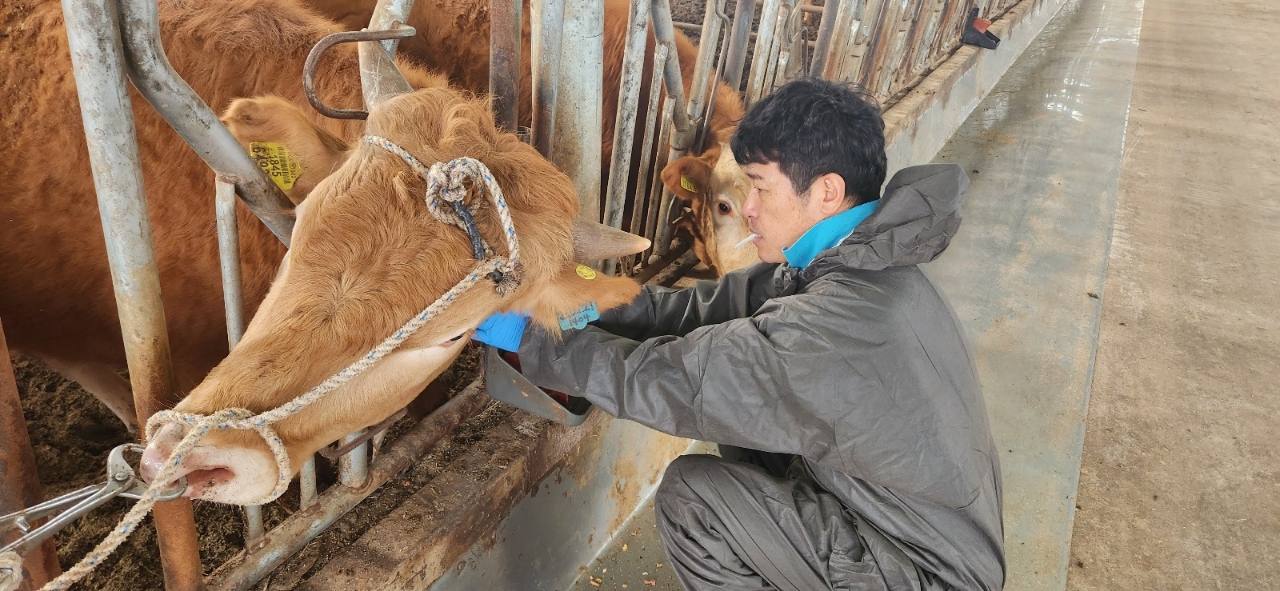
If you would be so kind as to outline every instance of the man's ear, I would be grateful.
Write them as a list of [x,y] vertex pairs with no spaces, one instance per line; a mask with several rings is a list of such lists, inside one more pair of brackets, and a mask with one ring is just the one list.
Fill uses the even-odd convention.
[[296,105],[280,97],[265,96],[234,100],[221,117],[222,121],[258,164],[286,194],[295,205],[299,204],[314,187],[343,163],[349,154],[348,146],[341,140],[316,126]]
[[692,156],[684,156],[670,163],[663,169],[662,178],[664,185],[676,195],[683,199],[693,202],[699,200],[709,189],[712,169],[702,157]]
[[836,173],[827,173],[816,178],[810,186],[808,192],[810,199],[818,199],[821,212],[828,216],[836,214],[846,208],[845,183],[843,177]]
[[595,303],[598,310],[602,311],[630,303],[640,291],[640,285],[630,278],[606,275],[584,265],[570,262],[564,266],[556,279],[512,305],[512,309],[529,311],[533,321],[556,334],[560,329],[559,318],[568,317],[578,312],[589,303]]

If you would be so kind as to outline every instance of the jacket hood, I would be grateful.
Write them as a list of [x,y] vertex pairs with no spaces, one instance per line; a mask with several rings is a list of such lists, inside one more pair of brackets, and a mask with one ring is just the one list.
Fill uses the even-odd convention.
[[877,270],[895,266],[909,266],[931,261],[944,251],[961,223],[960,201],[970,182],[962,168],[955,164],[930,164],[905,168],[896,173],[886,187],[876,211],[866,218],[840,245],[821,254],[806,269],[806,273],[820,274],[831,266],[840,265],[869,270]]

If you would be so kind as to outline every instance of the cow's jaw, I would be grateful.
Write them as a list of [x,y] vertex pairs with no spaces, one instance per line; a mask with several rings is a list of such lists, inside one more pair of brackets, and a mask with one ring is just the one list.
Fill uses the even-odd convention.
[[[313,406],[278,424],[277,431],[289,453],[291,477],[298,470],[300,463],[324,446],[346,433],[326,433],[357,407],[381,407],[370,421],[376,423],[405,405],[459,356],[469,339],[456,338],[437,345],[393,352]],[[171,481],[186,476],[188,487],[183,497],[241,505],[259,503],[273,491],[280,468],[260,435],[251,431],[218,431],[214,430],[183,456]],[[158,430],[144,452],[141,470],[144,480],[152,483],[186,432],[186,425],[166,424]],[[353,425],[348,431],[358,430],[362,425]],[[185,401],[175,410],[184,410]]]

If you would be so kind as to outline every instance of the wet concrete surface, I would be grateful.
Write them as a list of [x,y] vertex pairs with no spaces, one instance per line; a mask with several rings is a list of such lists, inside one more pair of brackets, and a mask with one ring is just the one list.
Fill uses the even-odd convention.
[[1280,589],[1280,384],[1280,142],[1280,82],[1275,56],[1280,54],[1280,4],[1270,0],[1217,2],[1146,0],[1107,281],[1102,297],[1102,315],[1067,587],[1073,591],[1126,589],[1191,590]]

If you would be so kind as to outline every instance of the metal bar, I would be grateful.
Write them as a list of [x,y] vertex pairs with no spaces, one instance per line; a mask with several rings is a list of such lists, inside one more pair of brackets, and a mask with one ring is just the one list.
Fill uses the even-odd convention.
[[[661,122],[658,115],[662,86],[656,82],[670,57],[668,53],[668,45],[658,44],[655,51],[654,62],[651,78],[650,92],[645,120],[645,131],[642,142],[635,194],[636,198],[632,210],[629,232],[641,236],[650,204],[647,198],[649,177],[648,172],[653,159],[655,132],[660,131]],[[625,265],[624,273],[631,276],[634,265]],[[642,260],[643,252],[626,259],[633,261],[638,259]]]
[[[229,349],[234,349],[243,335],[245,327],[241,266],[239,254],[238,226],[236,216],[236,199],[234,185],[220,180],[215,180],[215,206],[222,285]],[[261,540],[263,533],[263,522],[261,505],[244,506],[246,525],[246,546],[253,546]]]
[[749,104],[759,100],[769,60],[776,36],[780,0],[765,0],[762,11],[754,51],[747,95]]
[[820,22],[812,61],[809,72],[810,76],[818,76],[822,75],[827,59],[833,34],[841,6],[852,2],[852,0],[827,0],[823,10]]
[[516,132],[518,125],[518,99],[519,95],[522,0],[490,0],[490,49],[489,94],[493,97],[496,119],[499,129],[509,132]]
[[556,95],[556,111],[571,114],[555,118],[551,152],[551,161],[572,179],[579,201],[579,217],[595,221],[601,220],[601,140],[603,128],[603,61],[604,13],[603,3],[596,0],[567,0],[564,6],[558,91]]
[[[116,0],[119,4],[123,26],[124,51],[126,71],[139,92],[168,123],[221,178],[235,184],[239,194],[250,208],[281,241],[288,245],[294,220],[292,204],[283,193],[254,162],[238,142],[186,82],[176,74],[166,58],[161,44],[156,0]],[[94,5],[105,6],[100,0]]]
[[686,103],[685,88],[677,47],[675,41],[671,13],[670,0],[654,0],[652,6],[652,22],[655,38],[658,44],[668,46],[667,54],[676,58],[667,60],[663,69],[665,90],[670,102],[681,107],[671,112],[671,123],[675,126],[676,144],[683,150],[690,149],[689,143],[696,132],[689,119],[689,111],[685,107]]
[[536,72],[534,76],[533,111],[531,132],[534,147],[545,157],[551,160],[562,49],[562,25],[565,15],[565,0],[542,0],[531,5],[531,19],[541,23],[538,34],[534,36],[538,44],[535,59]]
[[262,511],[262,505],[250,505],[243,508],[246,521],[246,534],[245,547],[250,548],[260,543],[264,535],[264,529]]
[[650,19],[651,0],[632,0],[628,22],[628,34],[625,46],[622,74],[618,94],[619,100],[613,140],[613,150],[606,193],[605,224],[614,228],[620,228],[623,214],[638,107],[644,56]]
[[[670,160],[670,154],[678,152],[673,149],[668,151],[665,159],[661,153],[653,168],[649,200],[651,204],[646,222],[645,237],[651,240],[650,258],[665,253],[671,234],[662,230],[669,228],[669,202],[671,198],[669,192],[661,181],[661,171]],[[674,111],[680,110],[680,104],[668,96],[658,142],[659,147],[667,145],[673,130],[672,120]],[[646,259],[646,266],[652,263]]]
[[310,457],[303,465],[299,475],[300,487],[300,509],[306,509],[312,506],[317,501],[317,490],[315,461],[314,457]]
[[459,425],[485,408],[492,401],[482,386],[482,379],[477,379],[463,391],[390,444],[372,465],[367,480],[359,488],[333,487],[316,503],[296,512],[279,525],[266,533],[263,544],[251,551],[242,552],[209,577],[209,588],[218,591],[242,591],[250,588],[381,485],[420,459],[421,455],[438,441],[456,430]]
[[746,49],[756,4],[756,0],[737,0],[735,8],[733,25],[730,34],[729,50],[727,55],[724,59],[725,64],[722,77],[723,81],[735,90],[740,89],[746,58]]
[[235,206],[236,198],[234,185],[221,180],[215,180],[217,229],[224,305],[226,318],[229,349],[233,349],[242,337],[245,327],[241,264],[239,253],[239,240]]
[[[392,29],[395,22],[407,23],[415,0],[378,0],[368,28],[370,30],[385,30]],[[382,41],[382,45],[389,55],[394,56],[400,38],[393,38]]]
[[848,51],[848,47],[854,43],[857,35],[855,23],[864,9],[866,0],[841,0],[836,15],[836,20],[832,27],[832,36],[823,58],[823,67],[820,71],[820,77],[833,80],[840,79],[839,74],[842,70],[845,56]]
[[[708,90],[714,68],[713,64],[717,49],[717,42],[723,22],[720,17],[723,13],[726,0],[709,0],[706,4],[699,44],[699,49],[689,93],[690,95],[687,110],[689,117],[698,123],[701,129],[705,111],[709,110],[707,103]],[[688,149],[697,149],[690,145]]]
[[[117,12],[106,0],[63,0],[62,5],[93,176],[95,183],[127,361],[140,426],[157,410],[171,406],[176,399],[158,276],[130,101],[124,82],[125,63]],[[203,589],[201,568],[191,503],[186,499],[156,504],[155,519],[167,589],[179,591]],[[266,179],[256,165],[249,163],[257,178]],[[163,81],[155,81],[162,88],[174,89]],[[238,152],[248,160],[247,154],[237,145]],[[215,126],[225,131],[214,118]],[[130,27],[136,35],[138,26]]]
[[[6,364],[5,369],[0,369],[0,471],[5,476],[0,481],[0,515],[10,514],[40,504],[44,498],[13,373],[6,341],[0,325],[0,363]],[[23,558],[24,573],[16,573],[32,588],[39,588],[61,573],[53,540],[46,540]],[[9,536],[0,530],[0,546],[4,546],[21,536],[22,532],[15,530]]]
[[[339,458],[339,481],[345,486],[351,488],[358,488],[364,485],[367,480],[367,472],[369,456],[369,446],[367,440]],[[341,441],[345,443],[359,439],[364,431],[360,431],[346,436]]]

